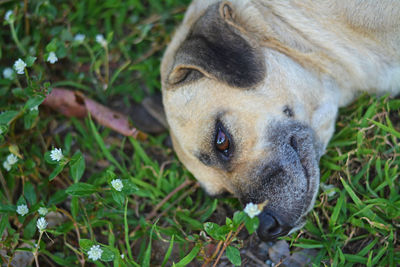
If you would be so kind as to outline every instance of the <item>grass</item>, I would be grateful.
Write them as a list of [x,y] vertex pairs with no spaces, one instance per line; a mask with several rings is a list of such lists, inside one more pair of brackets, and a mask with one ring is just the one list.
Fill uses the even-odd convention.
[[[225,254],[233,264],[247,264],[239,250],[247,246],[247,238],[238,233],[245,226],[250,233],[257,227],[257,220],[251,220],[241,212],[233,212],[241,209],[239,202],[233,198],[211,199],[201,190],[193,177],[176,158],[172,150],[164,145],[167,135],[151,136],[144,142],[121,136],[94,123],[89,117],[82,120],[64,117],[42,106],[35,110],[52,87],[75,89],[104,104],[112,103],[127,107],[160,90],[159,66],[162,53],[174,29],[182,19],[188,0],[147,1],[129,0],[105,0],[67,1],[0,1],[0,17],[4,17],[8,10],[13,10],[12,24],[5,22],[0,29],[0,71],[12,66],[19,57],[28,64],[24,76],[14,73],[11,79],[0,77],[0,164],[4,162],[9,154],[17,155],[19,161],[12,165],[10,171],[0,166],[0,252],[0,264],[7,264],[22,251],[28,251],[40,266],[80,266],[93,264],[100,266],[182,266],[195,262],[213,264]],[[316,249],[318,254],[313,260],[313,266],[395,266],[400,264],[400,195],[399,191],[400,157],[400,100],[387,97],[377,98],[364,95],[350,106],[340,111],[336,132],[321,162],[321,182],[335,186],[321,191],[305,228],[286,238],[290,243],[292,252],[305,247]],[[39,207],[46,207],[49,212],[45,217],[49,224],[42,233],[36,227]],[[99,244],[103,252],[100,260],[94,261],[88,258],[88,252],[94,244]],[[61,148],[65,157],[59,162],[52,160],[48,152],[54,148]],[[122,191],[114,190],[110,182],[119,178],[124,186]],[[59,60],[52,65],[45,60],[52,51],[56,53]],[[16,214],[18,205],[27,205],[29,212],[23,216]],[[95,41],[97,34],[102,34],[109,44],[103,46]],[[83,42],[73,41],[78,33],[86,35]]]

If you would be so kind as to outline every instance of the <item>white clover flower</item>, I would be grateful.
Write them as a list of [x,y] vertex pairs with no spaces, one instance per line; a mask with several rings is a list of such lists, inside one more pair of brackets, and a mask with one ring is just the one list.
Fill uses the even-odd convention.
[[4,169],[8,171],[10,171],[12,166],[10,165],[8,161],[4,161],[3,164]]
[[11,16],[13,15],[13,11],[12,10],[8,10],[6,13],[4,18],[7,22],[11,23],[13,19],[12,18]]
[[42,217],[38,219],[37,222],[37,227],[40,232],[44,231],[47,228],[48,224],[45,218],[43,217]]
[[59,148],[53,148],[55,149],[51,150],[50,154],[50,158],[54,161],[60,161],[63,157],[62,150]]
[[38,210],[38,213],[42,216],[44,216],[48,213],[48,209],[44,207],[40,207]]
[[13,154],[9,154],[7,157],[6,161],[11,165],[13,165],[18,161],[18,157],[17,157]]
[[107,46],[107,41],[105,40],[103,35],[102,34],[98,34],[97,36],[96,34],[96,42],[100,44],[104,47]]
[[26,64],[23,60],[19,58],[17,61],[16,60],[13,66],[17,73],[20,74],[24,74],[24,70],[27,65]]
[[9,79],[12,80],[14,75],[14,73],[13,69],[8,67],[9,68],[5,68],[3,71],[3,76],[5,79]]
[[18,206],[17,205],[17,209],[16,212],[22,216],[25,216],[29,211],[28,207],[26,206],[28,205],[22,204]]
[[100,245],[93,245],[88,252],[88,258],[94,261],[95,261],[101,258],[101,256],[103,252],[103,251],[100,247]]
[[58,59],[55,53],[56,52],[51,51],[53,52],[50,52],[47,58],[47,62],[51,62],[49,63],[53,64],[58,61]]
[[251,202],[247,204],[244,210],[245,213],[251,218],[253,218],[261,213],[261,211],[258,206],[257,204],[254,204]]
[[75,35],[74,40],[75,41],[79,43],[82,43],[85,39],[86,36],[83,34],[78,33],[78,34]]
[[115,179],[111,181],[111,184],[115,190],[120,191],[122,191],[123,185],[122,181],[119,179]]

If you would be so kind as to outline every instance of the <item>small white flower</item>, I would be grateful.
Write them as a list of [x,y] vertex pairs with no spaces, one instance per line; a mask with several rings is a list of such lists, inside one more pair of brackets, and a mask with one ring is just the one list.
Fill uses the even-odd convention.
[[9,79],[12,80],[14,75],[14,73],[13,69],[12,69],[8,67],[9,68],[5,68],[3,71],[3,76],[5,79]]
[[47,62],[51,62],[49,63],[53,64],[58,61],[58,59],[55,53],[56,52],[51,51],[53,52],[50,52],[47,58]]
[[5,170],[10,171],[12,166],[7,162],[9,161],[4,161],[3,164],[4,169],[7,169]]
[[104,47],[107,46],[107,41],[105,40],[103,35],[102,34],[98,34],[97,36],[96,34],[96,42],[100,44]]
[[17,209],[16,212],[22,216],[25,216],[29,211],[27,205],[23,204],[22,204],[18,206],[17,205]]
[[20,74],[24,74],[24,70],[27,65],[26,64],[23,60],[19,58],[17,61],[16,60],[13,66],[17,73]]
[[246,212],[247,214],[250,218],[253,218],[261,213],[261,210],[259,209],[257,204],[254,204],[251,202],[247,204],[244,210],[245,214]]
[[13,11],[12,10],[8,10],[5,15],[4,19],[8,22],[10,23],[12,19],[11,16],[13,15]]
[[123,260],[124,258],[124,254],[122,254],[120,255]]
[[42,216],[44,216],[48,213],[48,209],[44,207],[40,207],[38,210],[38,213]]
[[60,161],[63,157],[62,150],[59,148],[53,148],[55,149],[51,150],[50,154],[50,158],[54,161]]
[[103,252],[103,251],[100,247],[100,245],[93,245],[88,252],[88,258],[94,261],[95,261],[101,258],[101,256]]
[[83,34],[79,34],[79,33],[75,35],[74,40],[75,41],[79,43],[82,43],[85,39],[86,36]]
[[122,181],[119,179],[115,179],[111,181],[111,184],[115,190],[120,191],[122,191],[123,185]]
[[42,217],[38,219],[37,222],[37,227],[40,232],[41,232],[47,228],[48,224],[45,218],[43,217]]
[[14,154],[10,154],[6,157],[8,158],[6,159],[9,164],[12,165],[14,165],[18,160],[18,156],[17,158]]

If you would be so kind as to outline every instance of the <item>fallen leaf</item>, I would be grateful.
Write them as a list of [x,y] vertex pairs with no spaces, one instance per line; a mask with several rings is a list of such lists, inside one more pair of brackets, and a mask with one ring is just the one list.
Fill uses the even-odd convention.
[[148,137],[146,134],[138,130],[132,126],[127,116],[121,113],[114,111],[107,107],[87,97],[82,93],[78,91],[73,91],[60,88],[54,88],[50,94],[46,98],[43,103],[43,105],[48,106],[68,117],[74,117],[83,118],[90,114],[98,123],[115,131],[125,136],[131,136],[140,140],[144,140]]

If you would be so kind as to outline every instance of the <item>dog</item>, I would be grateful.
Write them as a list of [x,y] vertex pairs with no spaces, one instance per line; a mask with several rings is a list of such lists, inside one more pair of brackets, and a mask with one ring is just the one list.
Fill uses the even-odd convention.
[[349,104],[362,92],[379,95],[389,93],[394,95],[400,92],[400,2],[395,0],[339,0],[335,1],[287,0],[234,0],[228,1],[206,0],[194,0],[188,8],[182,24],[175,33],[162,59],[161,70],[163,103],[174,148],[179,158],[198,180],[207,193],[214,197],[227,191],[239,198],[242,204],[268,202],[259,216],[260,225],[257,232],[262,240],[272,240],[291,233],[303,227],[307,213],[312,209],[319,187],[319,160],[333,134],[338,108]]

